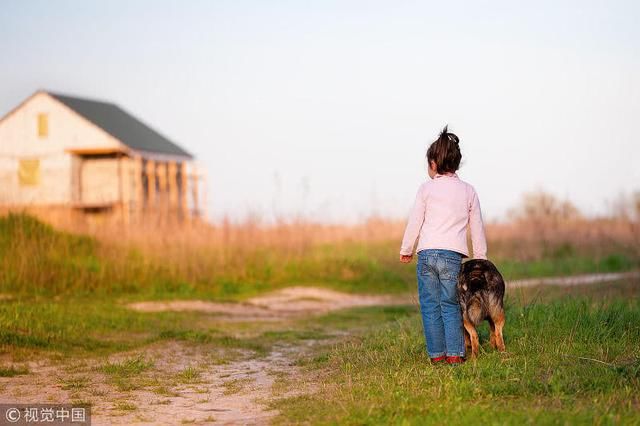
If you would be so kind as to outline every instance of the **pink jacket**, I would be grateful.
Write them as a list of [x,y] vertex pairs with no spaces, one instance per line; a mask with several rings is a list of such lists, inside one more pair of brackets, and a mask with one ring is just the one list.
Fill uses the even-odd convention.
[[425,249],[445,249],[455,251],[469,257],[466,234],[467,224],[470,228],[474,258],[486,259],[487,247],[479,200],[475,190],[471,185],[459,179],[456,173],[444,175],[437,174],[433,179],[422,184],[419,189],[405,231],[400,252],[403,255],[411,255],[417,238],[419,237],[416,252]]

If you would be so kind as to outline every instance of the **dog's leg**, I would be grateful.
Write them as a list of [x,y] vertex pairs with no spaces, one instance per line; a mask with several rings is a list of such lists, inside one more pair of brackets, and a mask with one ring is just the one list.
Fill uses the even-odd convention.
[[465,347],[467,351],[471,350],[471,342],[469,334],[465,328],[463,331],[464,333]]
[[469,335],[471,342],[471,347],[472,351],[471,355],[474,359],[478,356],[479,348],[479,340],[477,332],[474,325],[465,318],[463,322],[465,329]]
[[499,351],[503,352],[506,351],[503,337],[503,333],[502,333],[505,322],[505,318],[504,311],[500,310],[492,319],[495,325],[495,333],[496,345]]
[[495,328],[495,324],[491,318],[488,318],[488,320],[490,328],[490,343],[491,347],[495,349],[497,347],[496,342]]

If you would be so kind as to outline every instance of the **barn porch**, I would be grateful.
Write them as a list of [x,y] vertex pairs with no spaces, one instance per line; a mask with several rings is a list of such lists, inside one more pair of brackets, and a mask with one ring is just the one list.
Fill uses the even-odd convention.
[[136,154],[127,149],[111,148],[107,149],[70,149],[66,151],[72,156],[71,190],[71,204],[73,209],[89,214],[115,214],[126,224],[152,220],[159,224],[180,223],[202,216],[199,188],[203,179],[194,166],[183,159],[173,159],[159,156]]

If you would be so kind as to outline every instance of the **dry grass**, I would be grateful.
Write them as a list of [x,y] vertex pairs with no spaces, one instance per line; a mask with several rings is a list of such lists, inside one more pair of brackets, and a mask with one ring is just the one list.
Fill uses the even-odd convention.
[[[69,233],[61,233],[22,216],[12,215],[0,220],[4,235],[0,241],[0,274],[6,290],[48,287],[56,292],[80,288],[93,291],[101,289],[117,293],[150,293],[160,297],[165,294],[191,296],[204,293],[213,297],[245,297],[267,289],[292,284],[322,284],[354,291],[403,291],[413,284],[413,270],[396,262],[405,221],[374,218],[355,226],[321,224],[302,221],[283,221],[273,224],[265,224],[256,219],[235,225],[227,221],[214,225],[198,222],[182,225],[146,221],[142,224],[126,227],[106,222],[96,226],[80,222],[53,220]],[[574,207],[545,196],[536,203],[536,195],[525,199],[508,223],[486,224],[490,258],[504,266],[508,278],[518,276],[628,269],[637,266],[640,258],[640,222],[634,208],[625,207],[624,213],[602,218],[584,218]]]

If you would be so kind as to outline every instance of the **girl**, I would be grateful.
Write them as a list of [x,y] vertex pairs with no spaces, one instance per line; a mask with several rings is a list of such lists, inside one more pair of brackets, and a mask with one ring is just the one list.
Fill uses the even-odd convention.
[[462,157],[459,146],[459,138],[445,127],[436,141],[427,150],[428,173],[431,180],[420,185],[406,228],[400,252],[400,261],[408,264],[412,259],[414,246],[417,238],[417,275],[419,299],[428,355],[433,363],[446,360],[450,364],[464,362],[465,348],[461,312],[456,293],[456,286],[462,258],[469,256],[467,244],[466,229],[470,228],[473,253],[474,258],[486,259],[486,241],[478,196],[472,186],[458,178],[456,173]]

